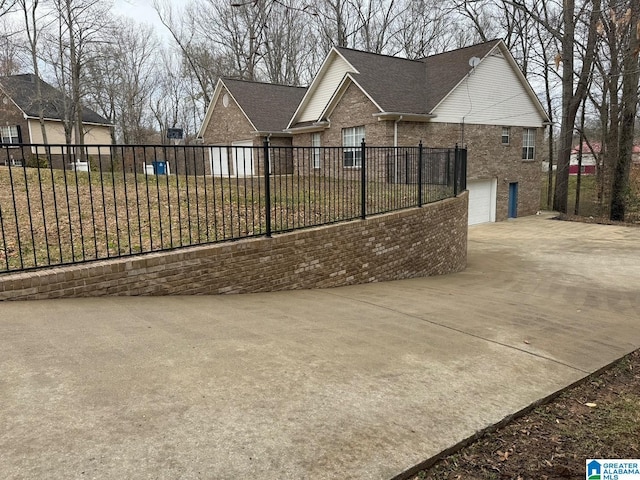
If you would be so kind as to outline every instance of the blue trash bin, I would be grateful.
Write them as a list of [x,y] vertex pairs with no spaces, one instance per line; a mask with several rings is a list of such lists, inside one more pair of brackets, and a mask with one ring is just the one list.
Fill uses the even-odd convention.
[[166,175],[166,161],[154,161],[152,163],[155,176],[156,175]]

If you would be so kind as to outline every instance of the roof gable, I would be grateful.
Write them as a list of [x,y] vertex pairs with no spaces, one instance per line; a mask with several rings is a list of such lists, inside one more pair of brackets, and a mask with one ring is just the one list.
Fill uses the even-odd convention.
[[[447,93],[444,88],[438,93],[438,97],[431,97],[429,101],[435,103],[430,111],[436,115],[435,122],[466,123],[511,126],[542,127],[548,120],[548,116],[531,87],[502,40],[499,40],[449,53],[453,55],[437,55],[448,58],[438,58],[439,67],[457,73],[447,76],[452,83],[459,77],[457,82]],[[473,57],[477,57],[481,59],[474,69],[469,64],[469,60]]]
[[228,79],[223,79],[223,83],[257,131],[281,131],[286,128],[293,113],[305,94],[307,88],[301,87]]
[[[524,76],[519,70],[503,41],[499,39],[415,60],[366,52],[340,47],[334,47],[325,60],[292,120],[290,126],[300,125],[307,121],[321,121],[327,113],[331,111],[345,84],[347,76],[362,89],[375,105],[379,107],[382,113],[398,113],[422,115],[433,114],[435,109],[465,80],[473,69],[468,62],[473,56],[483,60],[493,52],[500,51],[514,71],[512,78],[517,85],[513,88],[521,88],[535,105],[526,107],[538,111],[539,117],[546,121],[547,115]],[[340,70],[340,78],[328,78],[333,76],[332,68],[341,58],[347,67]],[[316,103],[321,103],[324,108],[308,107]],[[309,110],[313,110],[314,115],[308,115]],[[330,89],[324,84],[330,84]]]
[[281,131],[285,129],[293,113],[304,95],[307,88],[238,80],[226,78],[219,78],[211,102],[208,107],[204,120],[198,134],[199,138],[203,136],[211,119],[219,97],[224,91],[228,93],[247,119],[255,131],[267,131],[272,132]]
[[[36,82],[40,82],[42,97],[43,115],[45,119],[56,120],[60,120],[64,119],[64,108],[65,102],[71,103],[71,100],[60,91],[32,74],[22,74],[3,77],[0,77],[0,87],[5,93],[26,116],[32,118],[39,118],[40,103],[38,99]],[[97,113],[83,106],[82,119],[83,123],[90,123],[102,125],[112,125],[109,121]]]
[[345,74],[357,71],[341,54],[335,46],[326,57],[320,69],[316,75],[290,120],[288,127],[295,125],[311,123],[321,120],[321,113],[326,110],[328,104],[335,94],[340,85],[344,80]]
[[401,112],[422,114],[427,113],[424,102],[425,80],[425,70],[423,62],[401,58],[365,52],[339,47],[337,49],[340,53],[358,72],[353,75],[354,79],[372,100],[376,104],[385,112]]
[[321,118],[326,118],[330,117],[333,111],[340,102],[343,96],[351,84],[355,85],[372,103],[381,113],[383,110],[362,86],[357,82],[352,73],[347,73],[342,80],[324,109],[321,115]]
[[473,57],[484,59],[489,53],[502,40],[491,41],[427,57],[421,60],[426,68],[426,73],[425,82],[428,87],[426,90],[425,107],[429,113],[468,75],[472,68],[469,64],[469,60]]

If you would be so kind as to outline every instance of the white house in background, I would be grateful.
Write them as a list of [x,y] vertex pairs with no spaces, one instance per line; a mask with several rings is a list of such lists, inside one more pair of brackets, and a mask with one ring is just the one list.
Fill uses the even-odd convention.
[[[596,174],[597,168],[597,163],[600,159],[602,147],[601,142],[589,143],[584,142],[582,148],[582,156],[581,167],[579,167],[579,145],[574,146],[571,152],[569,172],[570,175],[577,175],[579,168],[582,175],[592,175]],[[634,145],[632,152],[632,163],[640,163],[640,145]]]

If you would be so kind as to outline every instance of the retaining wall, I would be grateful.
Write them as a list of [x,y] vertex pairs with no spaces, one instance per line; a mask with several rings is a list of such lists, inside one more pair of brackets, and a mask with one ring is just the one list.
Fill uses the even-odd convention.
[[451,273],[463,270],[466,265],[467,235],[467,207],[468,195],[465,191],[458,197],[416,208],[349,222],[275,235],[271,238],[261,237],[179,250],[48,269],[39,271],[0,275],[0,300],[38,299],[127,295],[173,295],[247,293],[294,289],[323,288]]

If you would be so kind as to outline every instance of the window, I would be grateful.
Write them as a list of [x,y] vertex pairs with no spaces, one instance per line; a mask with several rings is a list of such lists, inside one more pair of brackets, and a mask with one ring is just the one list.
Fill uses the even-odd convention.
[[365,136],[365,130],[364,126],[354,127],[342,129],[343,145],[344,149],[343,166],[347,168],[355,167],[360,168],[362,160],[361,143]]
[[535,160],[535,129],[531,128],[523,128],[523,147],[522,160]]
[[321,169],[321,147],[320,149],[321,142],[320,133],[312,133],[311,138],[311,144],[313,148],[312,150],[313,164],[314,169]]
[[17,144],[21,143],[21,139],[20,130],[19,126],[15,125],[10,126],[0,126],[0,133],[1,141],[0,143],[5,144]]
[[501,141],[502,145],[509,145],[510,141],[510,128],[508,127],[503,127],[502,130]]

